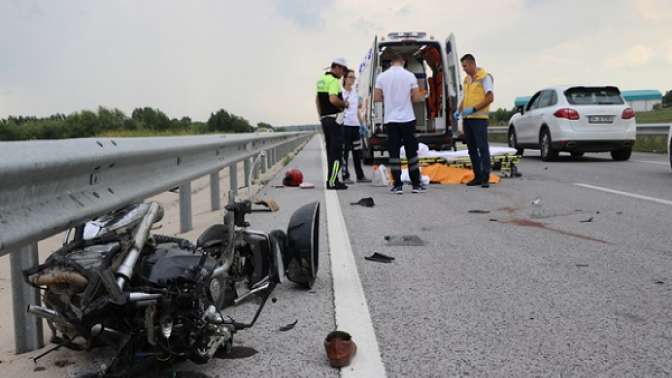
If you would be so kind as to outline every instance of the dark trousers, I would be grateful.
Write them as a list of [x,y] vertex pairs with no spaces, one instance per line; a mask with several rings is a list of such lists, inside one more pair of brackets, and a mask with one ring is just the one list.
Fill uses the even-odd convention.
[[349,156],[349,152],[352,151],[353,158],[353,162],[357,179],[363,179],[364,175],[361,163],[362,147],[362,143],[358,127],[344,125],[342,128],[343,130],[343,139],[344,140],[342,174],[344,180],[350,178],[349,163],[348,165]]
[[331,117],[326,117],[321,119],[321,124],[325,139],[327,153],[328,167],[328,184],[331,186],[335,185],[340,171],[340,165],[342,157],[342,144],[343,144],[341,126],[337,123],[335,118]]
[[465,141],[467,145],[472,167],[476,180],[483,181],[489,180],[491,169],[491,163],[488,140],[487,130],[488,124],[488,120],[484,119],[464,119],[463,124]]
[[413,186],[420,186],[420,173],[418,160],[417,156],[418,144],[417,140],[414,134],[415,131],[416,121],[414,120],[409,122],[401,123],[392,122],[385,124],[385,129],[388,137],[389,157],[389,162],[393,180],[395,186],[402,186],[401,175],[401,170],[400,149],[403,144],[407,158],[409,173]]

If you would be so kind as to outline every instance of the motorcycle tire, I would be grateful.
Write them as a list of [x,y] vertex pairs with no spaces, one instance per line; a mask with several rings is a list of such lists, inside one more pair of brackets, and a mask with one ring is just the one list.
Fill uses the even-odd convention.
[[320,202],[314,202],[303,206],[294,212],[289,222],[287,233],[287,245],[288,263],[285,267],[287,279],[307,289],[312,288],[316,278],[319,266],[319,218]]

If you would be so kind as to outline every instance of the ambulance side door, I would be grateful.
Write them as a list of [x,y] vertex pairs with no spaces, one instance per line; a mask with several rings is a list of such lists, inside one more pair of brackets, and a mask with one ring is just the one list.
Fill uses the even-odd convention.
[[457,137],[459,135],[458,128],[458,121],[453,117],[453,113],[457,110],[459,103],[463,97],[463,89],[461,75],[461,68],[454,35],[451,33],[447,39],[445,45],[445,79],[447,96],[444,96],[446,103],[443,105],[446,113],[446,119],[450,121],[451,127],[453,131],[453,135]]
[[374,37],[374,45],[370,48],[360,64],[357,75],[357,92],[361,102],[360,117],[363,121],[365,126],[371,130],[371,104],[373,100],[373,85],[372,80],[374,68],[374,57],[376,53],[375,47],[376,45],[376,40]]
[[[371,130],[373,134],[376,130],[377,124],[381,130],[382,129],[383,119],[383,103],[381,102],[377,103],[372,100],[369,105],[370,106],[371,122]],[[375,83],[377,76],[380,72],[379,65],[381,52],[379,51],[379,47],[376,36],[374,40],[373,52],[374,51],[371,67],[371,78],[370,80],[371,90],[372,95],[374,92]]]

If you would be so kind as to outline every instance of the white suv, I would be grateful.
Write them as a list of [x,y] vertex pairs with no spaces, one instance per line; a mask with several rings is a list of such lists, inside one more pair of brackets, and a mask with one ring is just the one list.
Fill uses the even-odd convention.
[[561,86],[544,89],[534,94],[523,109],[522,114],[516,114],[509,120],[508,141],[509,146],[517,149],[520,156],[525,148],[540,149],[542,161],[553,161],[561,151],[571,152],[572,157],[579,158],[586,152],[611,152],[612,159],[622,161],[630,158],[636,135],[635,112],[626,103],[618,88],[611,86],[592,87],[582,86]]

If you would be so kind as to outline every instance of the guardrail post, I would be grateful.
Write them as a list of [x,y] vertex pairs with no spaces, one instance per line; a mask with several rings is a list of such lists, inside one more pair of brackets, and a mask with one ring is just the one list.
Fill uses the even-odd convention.
[[211,211],[221,210],[220,182],[219,171],[210,174],[210,182],[211,204]]
[[190,231],[192,228],[192,217],[191,194],[191,182],[189,181],[179,186],[180,206],[180,233],[184,233]]
[[245,187],[249,187],[251,185],[250,181],[251,163],[250,158],[246,158],[244,161],[244,177]]
[[260,160],[261,166],[261,174],[266,173],[268,165],[268,150],[264,151],[264,155],[261,158],[261,162]]
[[27,309],[29,305],[40,305],[40,300],[39,291],[25,283],[23,279],[23,270],[37,265],[39,261],[38,248],[36,241],[10,254],[14,324],[15,344],[16,353],[19,354],[39,349],[44,346],[42,322],[41,319],[28,313]]
[[229,190],[235,195],[236,193],[237,195],[238,185],[238,172],[237,165],[238,167],[238,162],[234,162],[229,166],[230,186]]

